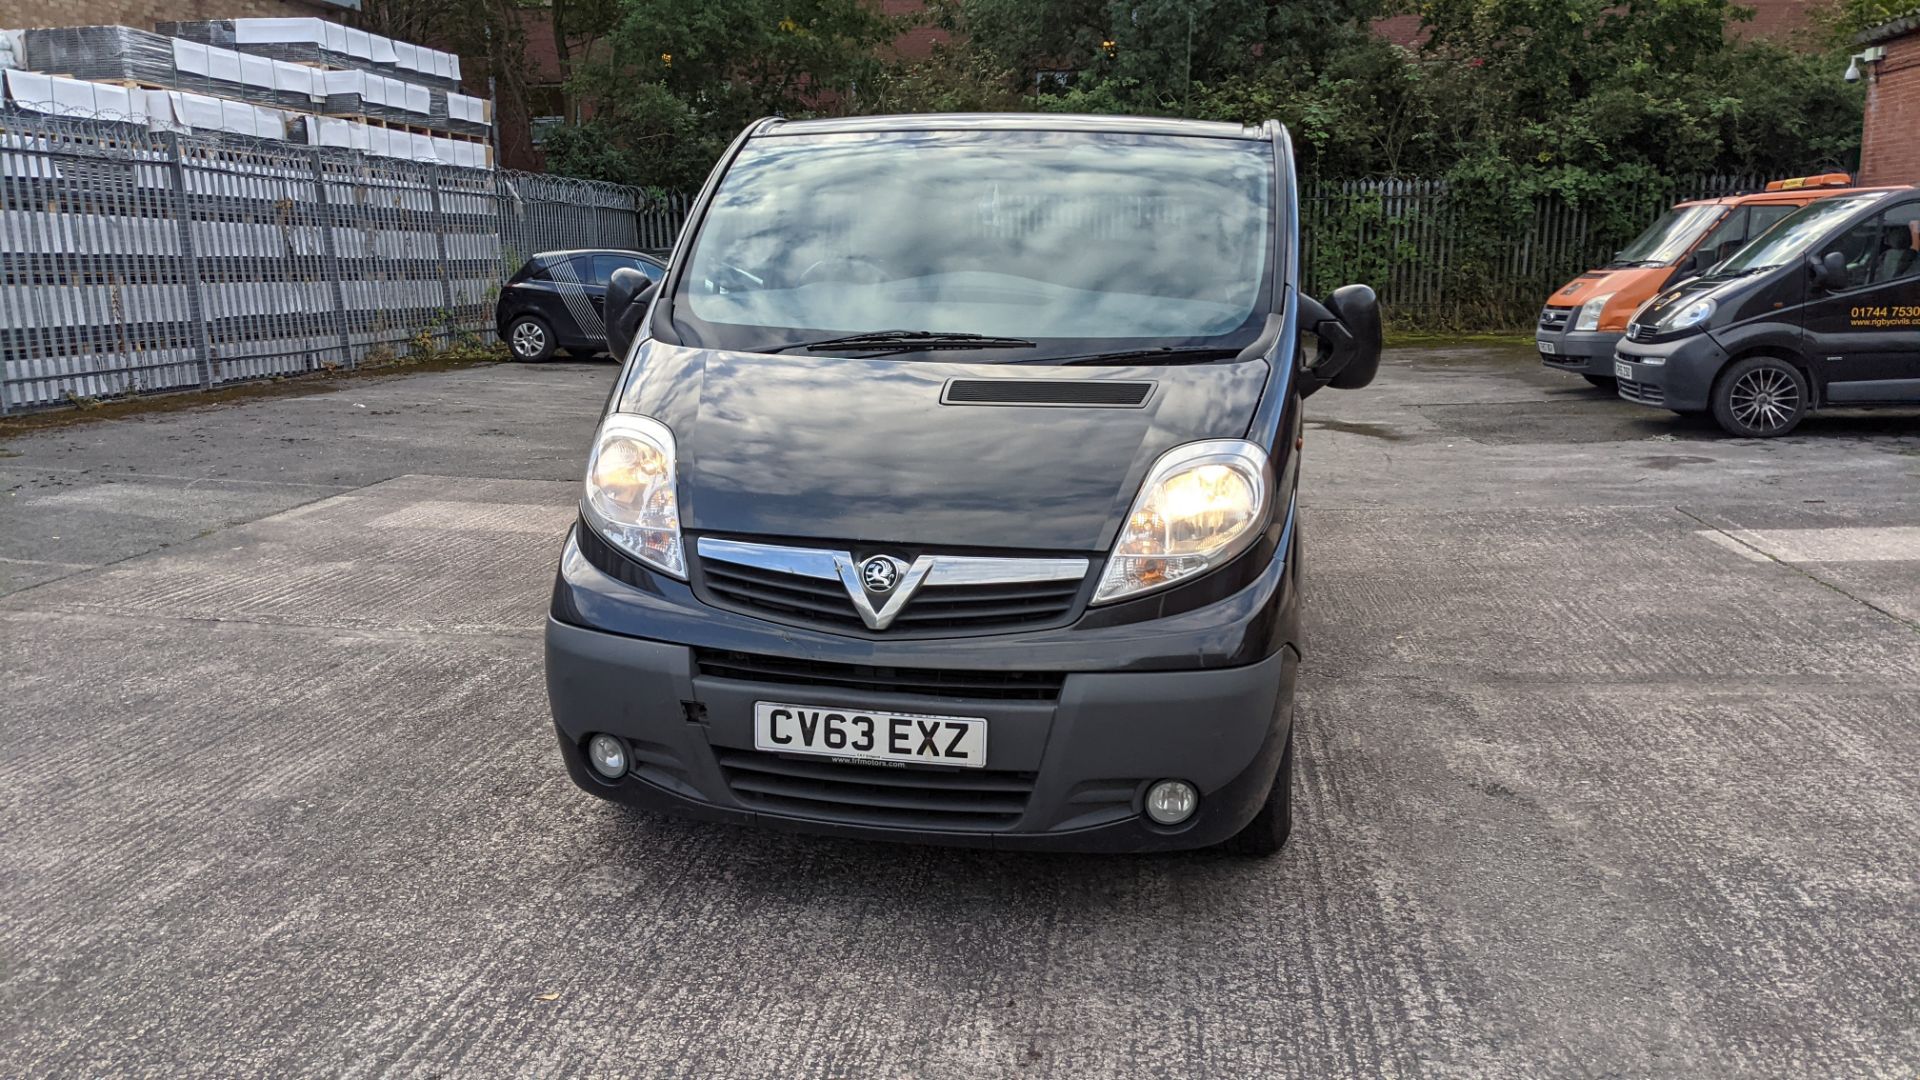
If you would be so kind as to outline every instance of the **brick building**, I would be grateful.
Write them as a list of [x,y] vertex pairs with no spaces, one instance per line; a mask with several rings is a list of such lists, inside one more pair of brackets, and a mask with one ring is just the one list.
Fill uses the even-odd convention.
[[326,17],[338,22],[360,7],[360,0],[6,0],[0,13],[0,25],[10,29],[98,25],[124,25],[149,30],[159,21],[193,21],[247,17]]
[[1868,183],[1920,183],[1920,7],[1905,16],[1865,32],[1855,42],[1864,51],[1855,60],[1867,82],[1862,148],[1861,180]]

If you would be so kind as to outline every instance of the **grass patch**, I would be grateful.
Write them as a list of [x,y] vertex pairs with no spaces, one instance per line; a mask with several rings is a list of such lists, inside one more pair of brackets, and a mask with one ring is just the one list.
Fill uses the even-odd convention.
[[1385,333],[1386,345],[1390,348],[1414,347],[1425,348],[1470,347],[1505,347],[1534,351],[1535,339],[1531,332],[1452,332],[1405,330],[1390,330]]

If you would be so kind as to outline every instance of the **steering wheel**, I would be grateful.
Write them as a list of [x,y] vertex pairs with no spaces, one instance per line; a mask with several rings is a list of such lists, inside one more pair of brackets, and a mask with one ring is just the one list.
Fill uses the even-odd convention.
[[[887,280],[891,276],[884,265],[876,259],[861,255],[829,256],[818,260],[807,267],[798,278],[798,285],[806,285],[821,281],[846,281],[861,284],[874,284]],[[830,267],[844,267],[855,272],[829,275],[822,271]]]

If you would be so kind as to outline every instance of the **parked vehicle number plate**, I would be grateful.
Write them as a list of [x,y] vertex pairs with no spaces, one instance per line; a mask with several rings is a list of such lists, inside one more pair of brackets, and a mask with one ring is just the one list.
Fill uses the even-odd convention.
[[833,707],[766,702],[755,702],[754,743],[757,750],[878,761],[985,768],[987,721],[983,718],[901,714]]
[[1545,355],[1557,355],[1557,344],[1553,342],[1541,340],[1536,342],[1538,347],[1539,352]]
[[1616,377],[1620,379],[1633,380],[1633,369],[1632,365],[1624,361],[1616,360],[1614,366],[1614,372]]

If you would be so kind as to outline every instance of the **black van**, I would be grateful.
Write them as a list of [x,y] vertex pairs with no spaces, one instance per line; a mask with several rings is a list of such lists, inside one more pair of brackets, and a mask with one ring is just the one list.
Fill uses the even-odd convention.
[[589,455],[580,515],[562,553],[546,634],[548,688],[562,756],[577,784],[599,797],[699,817],[869,837],[1010,847],[1120,851],[1232,844],[1256,855],[1277,851],[1290,830],[1294,687],[1300,659],[1298,484],[1303,398],[1323,386],[1364,387],[1380,362],[1380,317],[1371,289],[1348,285],[1322,303],[1301,295],[1295,163],[1285,129],[1145,118],[960,115],[756,122],[729,148],[699,197],[661,284],[617,273],[608,297],[612,349],[627,360]]
[[1614,357],[1619,394],[1627,400],[1688,414],[1710,411],[1728,433],[1753,437],[1784,436],[1817,407],[1920,404],[1920,190],[1910,189],[1836,197],[1809,204],[1706,273],[1661,293],[1635,315]]

